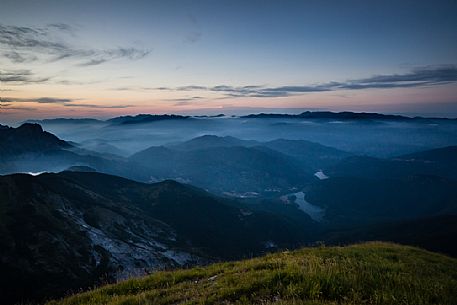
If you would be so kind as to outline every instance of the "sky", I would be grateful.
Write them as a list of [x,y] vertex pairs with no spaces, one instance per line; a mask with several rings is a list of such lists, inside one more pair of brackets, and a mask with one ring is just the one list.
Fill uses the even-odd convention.
[[429,116],[457,117],[457,1],[286,1],[168,1],[28,0],[0,0],[0,122],[19,121],[30,118],[75,117],[89,117],[106,118],[121,115],[144,113],[185,113],[200,114],[223,113],[237,114],[259,112],[299,112],[303,110],[364,111]]

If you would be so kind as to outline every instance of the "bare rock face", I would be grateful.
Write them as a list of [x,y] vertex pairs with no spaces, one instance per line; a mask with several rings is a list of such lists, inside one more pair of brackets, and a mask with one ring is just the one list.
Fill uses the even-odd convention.
[[74,291],[103,282],[110,282],[159,270],[188,265],[200,264],[207,261],[198,255],[182,247],[177,240],[176,232],[168,225],[145,214],[142,209],[124,199],[114,200],[78,184],[71,180],[50,173],[35,177],[20,174],[0,177],[1,200],[0,249],[0,269],[3,275],[1,281],[2,298],[18,301],[22,295],[30,299],[37,299],[51,295],[60,295],[70,290]]
[[111,282],[164,269],[204,264],[216,260],[241,257],[265,251],[265,242],[270,241],[282,247],[292,246],[300,242],[304,236],[296,234],[301,231],[290,227],[289,223],[276,216],[240,208],[226,199],[216,197],[200,189],[171,181],[165,181],[154,184],[144,184],[118,177],[94,172],[77,172],[65,171],[57,174],[49,173],[37,175],[19,174],[0,176],[0,293],[5,304],[62,296],[70,291],[76,291],[106,282]]

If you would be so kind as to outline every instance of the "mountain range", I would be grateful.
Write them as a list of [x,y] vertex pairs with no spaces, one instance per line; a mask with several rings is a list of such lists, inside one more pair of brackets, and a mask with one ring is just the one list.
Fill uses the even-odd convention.
[[304,119],[311,119],[354,120],[451,120],[446,118],[435,118],[413,117],[406,116],[400,115],[396,115],[376,113],[362,112],[352,112],[348,111],[342,112],[320,111],[306,111],[299,114],[291,114],[271,113],[249,114],[251,115],[242,116],[242,118],[281,118]]
[[98,171],[121,176],[143,182],[159,181],[165,179],[172,179],[193,184],[220,194],[224,193],[239,197],[249,193],[253,195],[268,192],[274,190],[284,192],[303,187],[306,182],[312,180],[315,171],[344,158],[348,153],[312,142],[300,140],[281,140],[266,142],[243,140],[232,137],[203,136],[187,141],[164,146],[152,147],[125,158],[107,153],[101,153],[79,148],[78,143],[65,142],[46,132],[37,124],[26,123],[17,128],[0,129],[0,142],[4,148],[0,152],[0,173],[61,171],[71,166],[80,165],[92,167]]
[[358,155],[310,141],[283,139],[261,141],[240,139],[230,136],[203,135],[190,139],[147,148],[125,158],[111,153],[108,146],[106,153],[91,151],[72,141],[65,141],[44,130],[37,124],[26,123],[16,128],[0,125],[0,175],[0,215],[0,270],[3,275],[0,285],[6,304],[41,300],[101,284],[158,270],[201,265],[221,260],[230,260],[260,255],[270,251],[324,243],[337,245],[369,240],[393,241],[417,246],[455,256],[457,201],[457,146],[449,146],[386,158]]
[[[415,116],[415,117],[400,115],[364,112],[356,112],[346,111],[342,112],[320,111],[307,111],[297,114],[275,113],[265,113],[251,114],[240,116],[240,118],[257,118],[261,119],[266,118],[280,118],[303,119],[316,119],[349,120],[453,120],[446,118],[432,118]],[[201,116],[171,115],[166,114],[162,115],[150,114],[139,114],[134,116],[120,116],[105,120],[100,120],[89,118],[73,119],[75,118],[62,118],[39,120],[27,120],[26,123],[44,123],[48,124],[71,123],[89,123],[106,122],[112,124],[142,124],[162,120],[179,120],[193,118],[214,118],[225,117],[224,113],[210,116],[206,115]]]

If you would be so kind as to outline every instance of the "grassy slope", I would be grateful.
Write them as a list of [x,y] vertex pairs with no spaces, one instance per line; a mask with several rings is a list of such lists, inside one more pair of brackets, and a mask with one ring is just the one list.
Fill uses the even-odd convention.
[[358,304],[457,304],[457,260],[452,258],[411,247],[382,243],[368,243],[346,247],[331,247],[307,248],[296,251],[279,253],[249,260],[216,264],[206,267],[158,273],[142,278],[130,280],[66,298],[60,301],[52,301],[47,305],[100,304],[229,304]]

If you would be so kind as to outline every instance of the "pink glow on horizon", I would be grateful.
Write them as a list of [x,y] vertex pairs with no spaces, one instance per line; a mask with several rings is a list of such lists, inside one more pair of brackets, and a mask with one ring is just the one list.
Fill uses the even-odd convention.
[[[218,111],[222,113],[226,111],[234,112],[238,109],[245,114],[243,110],[268,108],[272,109],[276,108],[281,109],[292,108],[323,109],[335,111],[341,111],[345,110],[399,113],[410,112],[416,107],[422,111],[431,113],[442,112],[446,117],[446,106],[441,110],[439,105],[456,105],[457,87],[454,83],[449,85],[435,86],[416,88],[353,90],[346,90],[310,93],[298,96],[260,98],[252,97],[225,98],[221,99],[211,97],[192,100],[182,104],[176,102],[176,93],[171,93],[172,97],[160,92],[160,98],[155,97],[147,99],[144,93],[139,94],[131,93],[132,99],[126,99],[127,93],[110,99],[100,97],[100,92],[91,98],[74,99],[67,107],[62,104],[40,103],[30,101],[6,103],[7,105],[0,108],[0,121],[21,121],[32,118],[81,117],[107,118],[125,115],[133,115],[141,113],[153,113],[157,114],[172,113],[196,113],[200,110],[204,113]],[[16,98],[30,98],[30,96],[23,97],[17,93]],[[73,96],[78,96],[74,91]]]

